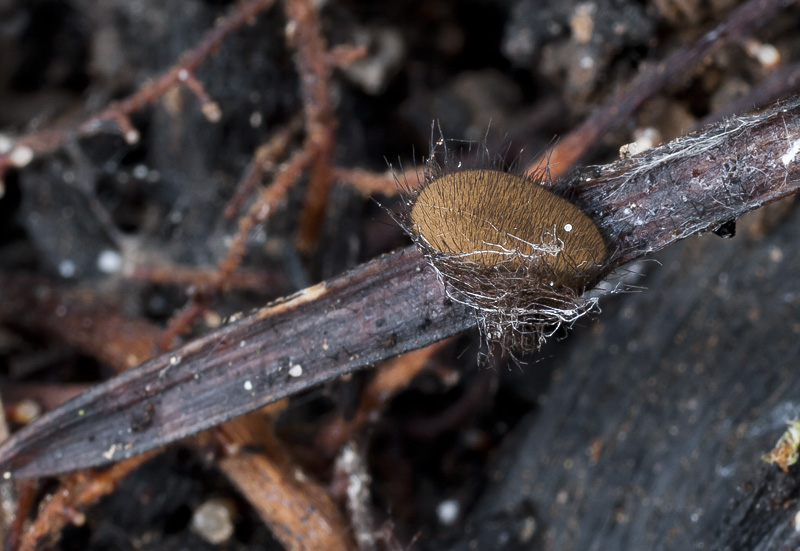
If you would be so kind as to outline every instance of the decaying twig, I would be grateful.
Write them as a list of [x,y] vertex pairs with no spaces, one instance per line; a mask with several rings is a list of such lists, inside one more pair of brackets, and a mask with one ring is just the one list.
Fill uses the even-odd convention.
[[309,0],[286,0],[285,5],[287,16],[293,25],[293,41],[297,50],[298,67],[301,77],[307,137],[303,148],[311,153],[311,168],[305,204],[300,219],[298,247],[301,251],[310,252],[316,246],[317,236],[325,209],[332,179],[331,168],[335,144],[334,140],[335,120],[329,89],[329,84],[332,68],[321,29],[318,12]]
[[[102,303],[96,295],[76,290],[67,291],[43,278],[6,274],[0,274],[0,285],[6,293],[5,298],[0,304],[0,321],[5,324],[37,332],[79,349],[91,351],[92,356],[110,366],[117,372],[122,372],[152,356],[153,346],[163,331],[157,326],[143,320],[124,318],[111,306]],[[95,323],[95,319],[102,319],[103,323]]]
[[300,129],[301,119],[296,116],[290,123],[274,132],[273,136],[264,144],[258,147],[241,181],[233,198],[229,201],[224,213],[227,218],[231,218],[238,213],[242,205],[250,195],[257,184],[268,170],[275,169],[279,158],[284,155],[294,134]]
[[[146,363],[102,385],[19,431],[0,447],[0,463],[5,471],[25,477],[57,473],[128,457],[214,425],[278,399],[397,354],[435,342],[475,324],[470,311],[449,302],[434,274],[415,249],[409,248],[374,260],[332,280],[309,288]],[[794,98],[753,114],[739,116],[636,156],[602,167],[589,167],[573,178],[575,192],[597,224],[615,239],[615,265],[629,263],[690,235],[711,230],[765,204],[796,193],[800,182],[800,98]]]
[[[260,416],[248,415],[224,424],[217,432],[219,440],[224,441],[231,453],[219,460],[219,468],[250,502],[273,533],[289,551],[348,551],[354,547],[348,526],[331,497],[321,485],[304,475],[300,469],[293,464],[268,422]],[[252,447],[259,448],[258,452],[252,451]]]
[[[72,440],[82,451],[60,447],[59,458],[53,457],[48,468],[63,471],[79,468],[87,460],[100,463],[137,453],[139,444],[148,448],[171,441],[178,432],[183,437],[285,396],[394,355],[429,344],[470,327],[473,318],[465,309],[445,302],[445,296],[426,263],[414,249],[406,249],[368,263],[339,278],[312,287],[153,360],[112,380],[119,391],[137,386],[140,392],[123,392],[127,405],[113,404],[115,392],[105,393],[102,385],[87,393],[109,406],[79,407],[63,417],[56,410],[46,417],[56,416],[78,430],[89,419],[116,419],[116,428],[104,435],[93,428]],[[35,451],[36,458],[25,453],[27,459],[38,461],[47,456]],[[56,439],[47,436],[38,445],[56,444]],[[121,441],[120,434],[132,435],[133,441]],[[13,446],[14,436],[4,444]],[[103,450],[91,460],[99,446]],[[85,398],[71,401],[74,406]],[[85,446],[91,439],[96,445]]]
[[[312,479],[295,480],[295,468],[272,435],[270,427],[253,419],[242,418],[233,420],[212,433],[220,447],[226,450],[246,444],[246,429],[253,429],[252,438],[259,434],[259,443],[270,442],[263,452],[250,451],[233,454],[220,461],[220,470],[236,485],[288,549],[351,549],[348,531],[329,495]],[[162,331],[155,325],[121,316],[116,305],[102,302],[103,296],[53,285],[44,281],[32,282],[29,277],[0,276],[0,283],[13,299],[5,301],[0,309],[0,320],[7,324],[37,332],[44,332],[56,340],[70,344],[88,355],[99,358],[121,373],[131,366],[131,358],[148,357]],[[35,492],[34,485],[20,486],[18,512],[8,540],[13,549],[33,549],[44,544],[55,544],[66,523],[81,524],[84,519],[82,511],[103,496],[113,491],[119,481],[152,454],[145,454],[119,464],[106,474],[86,471],[62,478],[27,530],[22,531],[22,524],[27,518]],[[50,388],[51,399],[55,389],[64,398],[63,385]],[[254,484],[255,479],[270,480],[269,484]],[[24,533],[19,544],[15,544],[15,535]],[[4,393],[13,393],[14,389],[4,388]],[[296,515],[298,510],[306,511],[305,515]],[[285,508],[286,502],[294,506]]]
[[92,504],[115,489],[119,481],[155,455],[157,451],[153,451],[122,461],[103,472],[80,472],[69,475],[62,482],[59,491],[49,496],[43,505],[38,517],[43,522],[37,522],[23,534],[19,547],[20,551],[33,551],[55,543],[63,528],[70,523],[78,525],[85,523],[85,516],[81,509]]
[[737,116],[638,155],[601,167],[590,167],[573,179],[578,194],[591,204],[598,224],[617,237],[618,256],[615,263],[622,265],[691,235],[713,230],[749,211],[795,193],[800,182],[800,96],[779,102],[762,111]]

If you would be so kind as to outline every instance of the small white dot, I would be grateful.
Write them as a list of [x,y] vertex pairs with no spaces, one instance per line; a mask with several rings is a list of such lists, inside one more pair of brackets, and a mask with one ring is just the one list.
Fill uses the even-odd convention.
[[7,471],[3,473],[3,477],[6,481],[7,480],[11,479],[12,473],[9,471]]
[[30,399],[23,399],[17,403],[14,409],[15,421],[22,424],[27,424],[39,417],[42,413],[42,408],[40,404]]
[[124,136],[125,142],[131,145],[139,142],[140,136],[139,131],[132,129],[125,132]]
[[20,168],[27,166],[34,158],[34,151],[28,146],[21,145],[14,148],[10,153],[10,160],[13,166]]
[[109,448],[109,449],[102,453],[103,457],[108,460],[110,461],[114,456],[118,449],[118,448],[117,444],[112,444]]
[[180,69],[177,76],[179,80],[184,81],[188,79],[189,75],[188,71],[185,69]]
[[97,260],[97,266],[100,271],[107,274],[112,274],[118,272],[122,265],[122,257],[118,252],[108,249],[101,252]]
[[67,278],[74,276],[76,269],[76,265],[72,260],[68,259],[64,259],[59,263],[58,268],[59,273],[62,277]]
[[460,510],[460,505],[455,499],[448,499],[438,504],[436,511],[439,522],[444,525],[452,525],[457,520]]
[[564,226],[564,230],[567,232],[571,232],[573,228],[573,226],[569,223]]
[[288,372],[289,376],[294,377],[299,377],[303,374],[303,370],[302,366],[298,364],[299,365],[295,365],[291,366]]
[[244,382],[244,389],[247,391],[251,391],[253,387],[253,386],[250,380],[248,380]]
[[201,110],[206,118],[210,122],[219,122],[222,116],[221,110],[219,106],[216,102],[206,102],[202,105]]
[[199,506],[192,516],[191,526],[192,530],[211,544],[218,545],[227,541],[233,536],[235,529],[233,518],[235,512],[230,504],[223,499],[213,498]]
[[134,168],[132,172],[134,177],[138,179],[145,179],[148,175],[149,170],[147,166],[143,164],[137,164]]
[[[174,210],[168,215],[168,219],[171,224],[177,225],[181,223],[185,214],[180,210]],[[225,246],[228,246],[227,242]]]

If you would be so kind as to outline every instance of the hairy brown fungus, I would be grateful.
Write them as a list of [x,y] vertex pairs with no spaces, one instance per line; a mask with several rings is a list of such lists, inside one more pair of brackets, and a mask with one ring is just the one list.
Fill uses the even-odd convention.
[[604,237],[592,219],[578,207],[550,187],[547,169],[528,175],[502,170],[500,163],[491,160],[482,143],[479,153],[457,162],[446,149],[442,165],[432,155],[426,166],[425,179],[416,185],[404,185],[406,212],[400,216],[401,223],[437,272],[450,298],[475,308],[481,330],[487,341],[498,341],[516,351],[524,352],[535,350],[561,325],[570,325],[579,317],[596,308],[597,298],[584,297],[584,291],[595,285],[607,272],[608,249]]

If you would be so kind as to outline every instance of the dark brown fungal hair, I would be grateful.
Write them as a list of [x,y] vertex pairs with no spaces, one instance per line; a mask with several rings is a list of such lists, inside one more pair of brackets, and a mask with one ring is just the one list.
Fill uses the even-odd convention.
[[569,326],[580,317],[597,308],[597,298],[585,296],[584,292],[598,283],[608,272],[609,251],[604,236],[590,217],[566,197],[568,193],[551,182],[547,166],[528,175],[523,172],[518,161],[506,168],[503,158],[490,156],[485,140],[479,144],[464,142],[465,146],[452,151],[453,142],[441,139],[431,146],[431,153],[425,164],[424,177],[415,182],[400,182],[404,208],[397,219],[435,270],[449,297],[474,309],[483,338],[487,343],[498,342],[513,353],[534,351],[561,326]]

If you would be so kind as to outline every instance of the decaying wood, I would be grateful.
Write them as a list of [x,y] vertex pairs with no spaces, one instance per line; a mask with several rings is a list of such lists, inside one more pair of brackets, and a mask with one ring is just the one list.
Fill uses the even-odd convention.
[[800,98],[796,97],[784,102],[779,102],[760,112],[736,116],[638,155],[605,166],[586,169],[571,181],[576,194],[586,202],[596,221],[606,234],[614,237],[619,253],[615,261],[619,265],[625,264],[691,235],[714,230],[723,224],[761,206],[795,193],[800,182]]
[[[275,400],[406,351],[419,348],[470,327],[475,322],[468,311],[447,301],[437,278],[415,249],[408,248],[375,260],[329,282],[316,285],[150,361],[102,385],[19,431],[0,447],[2,469],[19,477],[41,476],[99,464],[131,456],[220,423]],[[586,169],[573,179],[576,197],[616,245],[615,265],[626,264],[688,236],[713,229],[763,205],[796,192],[800,181],[800,100],[795,98],[754,114],[740,116],[634,157],[605,166]]]
[[[348,530],[333,501],[321,485],[310,477],[295,480],[296,467],[273,434],[271,425],[254,415],[231,420],[209,434],[216,446],[229,452],[219,463],[220,469],[237,487],[287,549],[352,549]],[[57,286],[45,280],[1,275],[0,284],[13,299],[3,301],[0,316],[4,324],[46,335],[103,361],[120,373],[131,367],[131,358],[150,355],[162,331],[156,325],[123,317],[115,297]],[[9,530],[9,549],[31,550],[43,545],[56,545],[66,525],[85,523],[84,510],[115,489],[125,477],[155,454],[137,456],[116,464],[112,470],[102,472],[86,470],[60,478],[58,486],[44,503],[33,521],[23,529],[36,494],[34,481],[26,481],[18,486],[19,499],[15,519]],[[23,397],[32,398],[46,410],[53,409],[84,390],[86,385],[43,385],[23,384],[3,385],[2,394],[10,397],[12,403]],[[252,473],[259,473],[257,478],[271,483],[255,484]],[[250,443],[256,436],[262,439]]]
[[292,461],[288,453],[275,435],[269,421],[258,415],[250,415],[235,419],[225,424],[216,431],[226,443],[226,447],[235,450],[219,460],[219,468],[247,499],[287,551],[347,551],[355,547],[348,525],[331,496],[321,484],[305,476]]
[[[397,354],[420,347],[464,330],[472,324],[472,317],[464,308],[448,303],[431,269],[412,247],[378,259],[336,279],[312,287],[146,363],[122,375],[97,388],[45,416],[56,421],[60,429],[47,435],[34,427],[37,443],[21,453],[12,452],[20,475],[38,476],[45,471],[62,472],[79,468],[87,462],[98,464],[130,456],[209,427],[278,399]],[[77,429],[82,434],[61,441],[57,436],[66,432]],[[95,423],[115,419],[110,430],[99,430]],[[11,439],[5,442],[16,448]]]

